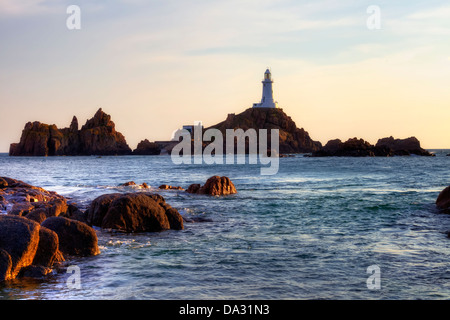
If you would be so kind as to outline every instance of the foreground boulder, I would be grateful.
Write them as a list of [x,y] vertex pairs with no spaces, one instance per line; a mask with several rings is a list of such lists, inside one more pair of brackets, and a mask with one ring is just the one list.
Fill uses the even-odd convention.
[[97,238],[95,231],[86,224],[63,217],[83,214],[74,204],[68,204],[66,199],[57,193],[33,186],[21,181],[6,177],[0,177],[0,192],[0,247],[0,281],[9,280],[23,276],[43,276],[51,272],[55,264],[64,260],[63,254],[70,256],[77,255],[82,256],[98,254]]
[[236,194],[237,190],[232,182],[228,177],[222,176],[223,177],[215,176],[211,176],[202,187],[200,184],[191,184],[185,192],[197,194],[218,195],[223,195]]
[[176,209],[167,204],[162,196],[154,194],[140,193],[134,193],[120,194],[119,193],[100,196],[93,201],[87,213],[87,220],[95,226],[127,232],[153,232],[171,229],[179,230],[183,229],[183,219]]
[[448,186],[442,191],[440,193],[436,201],[436,205],[438,208],[447,212],[450,212],[450,186]]
[[4,215],[0,215],[0,281],[14,279],[19,273],[21,269],[30,266],[34,259],[39,243],[39,236],[40,224],[20,216]]
[[59,249],[64,256],[91,256],[99,254],[98,241],[95,230],[82,222],[62,217],[49,217],[41,225],[44,227],[53,231],[57,234],[59,241]]
[[62,254],[59,250],[59,239],[57,234],[53,231],[45,227],[41,226],[39,233],[39,241],[37,250],[33,260],[33,265],[37,266],[48,267],[52,267],[55,262],[64,261]]

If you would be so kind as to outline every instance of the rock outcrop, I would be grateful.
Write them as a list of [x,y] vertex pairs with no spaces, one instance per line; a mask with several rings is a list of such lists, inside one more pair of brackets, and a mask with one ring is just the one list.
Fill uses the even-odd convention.
[[158,155],[161,153],[162,147],[160,144],[154,142],[150,142],[147,138],[138,143],[137,147],[133,152],[134,155]]
[[28,122],[22,132],[20,142],[11,144],[9,154],[11,156],[54,156],[97,155],[120,155],[131,154],[131,150],[127,144],[123,135],[115,130],[115,125],[111,118],[111,116],[103,112],[101,107],[96,113],[92,119],[87,120],[85,125],[78,129],[78,119],[74,116],[69,128],[58,129],[56,125],[50,125],[39,122]]
[[131,187],[141,189],[148,189],[151,187],[146,183],[145,182],[140,185],[137,184],[133,181],[129,181],[121,184],[119,184],[119,187]]
[[41,225],[44,227],[53,231],[57,234],[59,241],[59,250],[62,252],[64,256],[91,256],[99,254],[99,249],[97,243],[98,242],[96,233],[93,229],[84,223],[74,220],[62,217],[49,217]]
[[234,185],[231,180],[227,177],[211,176],[202,187],[200,184],[191,184],[185,192],[196,194],[204,194],[217,196],[222,195],[226,195],[238,193]]
[[386,138],[379,139],[375,146],[375,147],[384,149],[388,149],[391,155],[409,155],[413,154],[423,156],[432,156],[432,154],[425,149],[421,148],[419,140],[415,137],[411,137],[404,139],[395,139],[391,136]]
[[436,201],[436,206],[440,209],[446,212],[450,213],[450,185],[440,192]]
[[185,190],[180,186],[173,186],[164,184],[162,185],[161,185],[157,188],[164,190]]
[[79,216],[81,211],[72,204],[68,204],[66,199],[57,193],[33,186],[21,181],[6,177],[0,177],[0,184],[0,281],[10,280],[20,276],[42,276],[50,273],[55,263],[63,261],[70,256],[83,256],[99,254],[96,233],[91,227],[84,223],[70,219],[74,215]]
[[40,224],[20,216],[0,215],[0,249],[2,250],[3,254],[2,254],[5,265],[0,266],[0,270],[2,270],[3,276],[0,281],[13,279],[17,277],[21,269],[30,266],[32,263],[38,248],[39,240],[39,234]]
[[33,186],[22,181],[6,177],[0,177],[7,185],[0,189],[2,199],[0,202],[0,212],[6,213],[19,216],[28,216],[30,213],[34,215],[38,212],[44,213],[45,217],[63,215],[67,214],[68,207],[67,200],[62,196],[52,191],[49,191],[39,187]]
[[[312,140],[307,132],[302,128],[298,128],[293,120],[279,108],[275,109],[267,108],[250,108],[239,114],[229,114],[225,121],[219,123],[208,128],[214,128],[221,131],[226,138],[226,129],[243,129],[244,131],[250,129],[255,129],[258,134],[258,129],[268,129],[268,144],[270,144],[270,129],[279,129],[279,153],[307,153],[319,150],[322,146],[320,142]],[[224,146],[226,143],[224,137]],[[246,150],[248,153],[248,146]]]
[[375,146],[364,140],[355,137],[343,142],[339,139],[329,140],[326,145],[319,150],[312,153],[312,157],[344,156],[355,157],[378,156],[386,157],[391,156],[399,156],[415,154],[415,155],[428,156],[434,156],[430,152],[420,147],[420,142],[414,137],[403,139],[395,139],[392,137],[379,139]]
[[182,218],[178,211],[167,204],[162,196],[156,194],[140,193],[132,193],[122,194],[117,193],[111,194],[103,195],[93,200],[87,212],[87,221],[93,225],[107,229],[112,229],[127,232],[154,232],[172,229],[176,230],[180,230],[184,228]]

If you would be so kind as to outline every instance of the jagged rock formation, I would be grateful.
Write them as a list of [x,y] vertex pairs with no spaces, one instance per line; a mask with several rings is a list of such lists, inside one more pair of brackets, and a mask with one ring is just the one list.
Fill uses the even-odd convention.
[[293,120],[280,108],[250,108],[239,114],[229,114],[226,120],[210,127],[220,130],[225,138],[227,129],[241,129],[245,130],[252,129],[268,129],[268,142],[270,145],[270,129],[279,129],[279,153],[307,153],[319,150],[322,146],[320,142],[312,140],[307,132],[302,128],[298,128]]
[[395,139],[392,137],[379,139],[375,146],[364,140],[355,137],[343,142],[339,139],[330,140],[324,147],[319,150],[312,153],[312,157],[341,156],[361,157],[370,156],[381,156],[385,157],[390,156],[398,156],[414,154],[424,156],[434,156],[430,152],[420,147],[420,143],[414,136],[406,139]]
[[103,112],[101,108],[96,112],[93,118],[87,120],[86,124],[79,130],[78,119],[74,116],[69,128],[58,129],[56,125],[50,125],[39,122],[28,122],[25,126],[19,143],[15,143],[11,144],[9,152],[10,156],[48,156],[79,155],[118,155],[131,154],[131,150],[126,142],[125,138],[121,133],[116,131],[114,122],[111,120],[111,116]]

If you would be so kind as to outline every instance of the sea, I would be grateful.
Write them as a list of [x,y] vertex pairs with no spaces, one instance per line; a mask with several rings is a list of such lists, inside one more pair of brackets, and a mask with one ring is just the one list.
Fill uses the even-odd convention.
[[[0,299],[79,300],[122,300],[133,299],[156,300],[224,299],[305,300],[314,299],[349,300],[450,299],[450,239],[446,236],[450,228],[450,215],[440,213],[434,205],[439,192],[450,185],[450,150],[433,150],[435,157],[408,156],[404,157],[367,157],[363,158],[341,157],[316,158],[299,155],[279,159],[279,172],[274,175],[261,175],[261,164],[174,164],[168,156],[10,157],[6,154],[0,154],[0,174],[57,192],[84,209],[99,195],[117,192],[148,192],[160,194],[185,217],[198,222],[186,222],[184,230],[171,230],[153,233],[124,234],[96,228],[101,253],[97,256],[72,259],[66,263],[78,270],[79,286],[70,285],[75,273],[60,271],[41,279],[22,278],[0,284]],[[228,176],[236,186],[237,194],[225,196],[194,195],[178,190],[159,190],[158,185],[165,184],[186,188],[193,183],[203,184],[212,175]],[[137,185],[145,182],[152,187],[146,190],[118,185],[133,180]]]

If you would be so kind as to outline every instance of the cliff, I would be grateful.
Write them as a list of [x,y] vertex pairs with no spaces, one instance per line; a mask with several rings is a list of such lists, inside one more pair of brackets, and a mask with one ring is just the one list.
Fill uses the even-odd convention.
[[111,120],[111,116],[103,112],[101,108],[96,112],[93,118],[89,119],[79,131],[77,118],[74,116],[69,128],[58,129],[56,125],[50,125],[39,122],[28,122],[22,132],[20,142],[11,144],[9,154],[11,156],[48,156],[81,155],[118,155],[131,154],[131,150],[126,142],[125,138],[121,133],[116,131],[114,122]]
[[229,114],[226,120],[210,127],[220,130],[225,137],[226,129],[239,129],[247,130],[251,128],[256,130],[261,129],[268,129],[268,134],[270,134],[270,129],[279,129],[279,153],[307,153],[319,150],[322,146],[320,142],[312,140],[307,132],[302,128],[298,128],[293,120],[280,108],[275,109],[271,108],[250,108],[239,114]]

